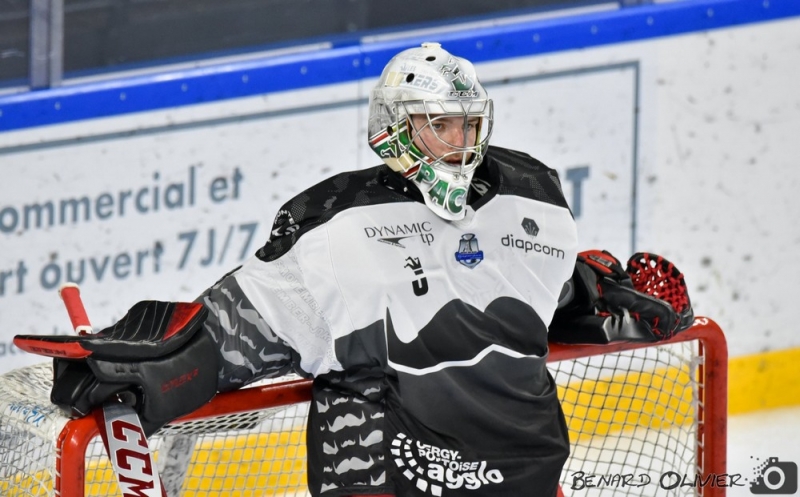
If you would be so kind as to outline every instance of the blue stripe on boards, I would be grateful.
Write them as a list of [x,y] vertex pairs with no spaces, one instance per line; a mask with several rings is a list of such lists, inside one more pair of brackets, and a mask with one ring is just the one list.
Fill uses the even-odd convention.
[[[54,124],[211,102],[275,92],[348,82],[378,75],[388,60],[400,50],[431,40],[431,35],[423,37],[410,37],[384,42],[342,46],[315,52],[281,56],[164,73],[20,93],[0,97],[0,132]],[[668,36],[800,16],[800,0],[680,0],[675,2],[649,5],[506,25],[449,32],[434,37],[448,50],[477,63]]]

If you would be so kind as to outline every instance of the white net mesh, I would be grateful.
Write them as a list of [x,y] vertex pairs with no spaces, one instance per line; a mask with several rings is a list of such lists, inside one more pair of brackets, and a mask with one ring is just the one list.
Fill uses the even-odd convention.
[[570,432],[571,455],[562,472],[562,484],[565,495],[595,496],[624,495],[694,495],[697,489],[689,485],[671,488],[675,475],[693,477],[700,469],[697,462],[700,381],[696,372],[700,361],[696,342],[685,342],[555,363],[550,366],[560,390],[560,396]]
[[[693,495],[696,489],[684,486],[669,490],[658,482],[668,471],[693,476],[697,471],[697,443],[700,382],[696,371],[700,360],[696,341],[556,362],[548,365],[558,385],[570,433],[573,452],[562,473],[562,486],[566,496],[645,495]],[[167,426],[150,439],[162,477],[170,496],[198,497],[225,496],[283,496],[306,495],[304,440],[308,401],[281,407],[221,416]],[[17,370],[0,378],[0,496],[54,496],[56,439],[67,419],[49,404],[50,364]],[[100,438],[90,441],[86,454],[68,457],[83,457],[85,463],[84,496],[113,496],[120,495]],[[639,487],[644,474],[651,482]],[[61,495],[71,497],[76,494],[65,491]],[[629,474],[628,486],[621,482]]]
[[0,378],[0,494],[6,497],[52,495],[55,475],[54,470],[56,447],[56,438],[67,421],[49,401],[52,371],[50,362],[29,367],[18,369],[6,374]]

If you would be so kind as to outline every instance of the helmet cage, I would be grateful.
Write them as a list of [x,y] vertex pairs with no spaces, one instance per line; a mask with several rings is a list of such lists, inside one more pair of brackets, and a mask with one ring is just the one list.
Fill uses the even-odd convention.
[[[479,100],[415,100],[395,102],[391,111],[397,118],[395,132],[389,133],[398,157],[406,157],[404,173],[407,177],[417,172],[417,165],[425,163],[436,169],[459,175],[467,175],[480,165],[491,137],[493,126],[493,105],[491,99]],[[446,124],[453,125],[453,118],[458,118],[457,122],[461,121],[461,133],[455,136],[462,138],[459,143],[448,141],[448,137],[441,134],[437,128],[447,119]],[[432,148],[441,148],[441,144],[448,150],[439,157],[430,157]],[[425,123],[420,126],[415,126],[412,116],[425,116]],[[435,140],[438,144],[430,141]],[[474,139],[470,140],[472,134]]]

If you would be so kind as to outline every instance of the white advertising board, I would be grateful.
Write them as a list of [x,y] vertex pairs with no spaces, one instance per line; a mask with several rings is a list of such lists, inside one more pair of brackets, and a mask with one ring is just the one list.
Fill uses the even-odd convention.
[[[788,76],[797,61],[800,20],[790,20],[477,65],[496,105],[494,144],[526,151],[559,171],[566,194],[579,225],[581,248],[604,248],[624,259],[636,248],[659,252],[674,260],[687,275],[697,312],[716,318],[730,335],[733,355],[768,349],[778,335],[782,346],[800,345],[800,339],[782,329],[791,321],[792,290],[785,285],[767,295],[776,277],[775,257],[767,257],[761,241],[770,240],[780,260],[788,260],[800,234],[780,221],[800,206],[791,186],[800,176],[791,166],[798,155],[797,140],[791,138],[800,124],[800,89]],[[139,299],[189,300],[264,244],[273,217],[284,201],[328,175],[380,163],[366,145],[366,96],[373,80],[9,132],[0,135],[0,241],[0,372],[43,360],[23,354],[11,345],[14,334],[71,333],[56,291],[67,279],[79,283],[89,314],[97,328],[109,325]],[[755,173],[756,163],[768,169],[763,176]]]

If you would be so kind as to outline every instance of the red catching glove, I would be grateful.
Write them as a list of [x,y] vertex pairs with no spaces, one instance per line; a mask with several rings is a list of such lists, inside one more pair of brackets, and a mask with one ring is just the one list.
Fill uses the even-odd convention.
[[550,339],[557,342],[570,343],[607,343],[621,340],[654,342],[668,339],[689,327],[693,320],[693,312],[683,274],[670,262],[659,255],[648,253],[637,253],[630,258],[625,269],[615,257],[606,251],[590,250],[579,254],[572,280],[574,291],[573,300],[558,310],[550,327]]

